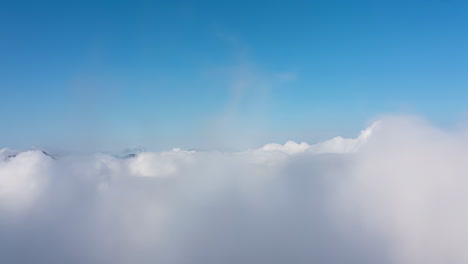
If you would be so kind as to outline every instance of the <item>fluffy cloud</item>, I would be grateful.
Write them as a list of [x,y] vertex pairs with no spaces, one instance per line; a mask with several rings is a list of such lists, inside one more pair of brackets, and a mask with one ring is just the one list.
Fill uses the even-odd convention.
[[104,154],[50,157],[41,151],[17,152],[5,149],[0,150],[0,258],[3,263],[247,263],[396,263],[400,264],[429,263],[468,263],[464,247],[468,241],[468,210],[463,202],[468,198],[467,138],[462,132],[444,131],[413,117],[389,117],[363,131],[357,138],[349,139],[339,137],[317,144],[288,142],[284,145],[269,144],[259,149],[235,153],[186,151],[178,149],[165,152],[142,152],[122,158]]
[[468,253],[462,248],[468,241],[468,208],[464,202],[468,197],[468,140],[462,131],[445,131],[434,127],[419,118],[387,118],[358,155],[353,165],[352,174],[342,187],[365,225],[386,238],[392,258],[392,263],[468,263]]
[[365,130],[361,131],[360,135],[356,138],[344,138],[339,136],[323,142],[317,144],[311,145],[305,142],[297,143],[293,141],[289,141],[282,145],[274,143],[268,144],[262,147],[261,150],[266,151],[280,151],[289,154],[293,154],[307,151],[318,154],[323,153],[349,153],[358,151],[361,146],[365,143],[372,132],[379,124],[379,122],[375,122],[374,124]]
[[3,162],[0,162],[0,205],[13,209],[20,207],[34,199],[42,191],[49,174],[49,170],[52,164],[48,157],[39,151],[28,151],[20,153],[7,149],[2,149],[0,152],[0,158]]

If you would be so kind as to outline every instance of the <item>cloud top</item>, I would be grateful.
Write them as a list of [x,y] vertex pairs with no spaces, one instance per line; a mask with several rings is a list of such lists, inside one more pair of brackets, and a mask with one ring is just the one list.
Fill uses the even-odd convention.
[[284,144],[268,144],[258,149],[232,153],[187,151],[178,149],[164,152],[139,151],[123,158],[106,154],[50,156],[39,150],[19,152],[7,149],[0,150],[0,255],[6,263],[263,263],[387,263],[391,264],[438,263],[468,263],[466,252],[468,211],[464,203],[468,198],[467,139],[463,131],[440,130],[417,117],[386,117],[354,138],[337,137],[318,144],[288,142]]
[[274,143],[267,144],[260,149],[266,151],[280,151],[289,154],[301,153],[306,151],[317,154],[324,153],[350,153],[358,151],[359,149],[366,141],[371,135],[374,129],[378,126],[379,122],[376,122],[368,128],[362,131],[357,138],[344,138],[340,136],[335,137],[329,140],[319,143],[311,145],[305,142],[297,143],[293,141],[289,141],[282,145]]

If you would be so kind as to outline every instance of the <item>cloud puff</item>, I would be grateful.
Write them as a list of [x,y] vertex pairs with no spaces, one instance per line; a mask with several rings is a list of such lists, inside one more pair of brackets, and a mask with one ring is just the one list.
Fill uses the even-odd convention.
[[349,200],[363,222],[368,228],[384,236],[387,241],[392,258],[392,263],[468,263],[468,254],[462,248],[468,241],[468,209],[464,203],[468,197],[468,140],[462,131],[445,131],[434,127],[420,119],[412,117],[394,117],[384,120],[356,158],[350,177],[342,186]]
[[0,164],[0,204],[9,208],[20,207],[35,198],[41,192],[49,174],[49,169],[52,164],[48,157],[39,151],[28,151],[20,153],[17,153],[8,149],[2,149],[0,152],[0,157],[2,161]]
[[374,124],[365,130],[361,131],[360,135],[356,138],[344,138],[339,136],[323,142],[317,144],[311,145],[305,142],[297,143],[293,141],[289,141],[282,145],[274,143],[268,144],[262,147],[261,150],[266,151],[280,151],[289,154],[293,154],[307,151],[310,152],[319,154],[320,153],[349,153],[358,151],[360,147],[364,144],[374,129],[378,126],[379,122],[375,122]]
[[0,150],[0,256],[4,263],[321,263],[467,263],[468,255],[464,247],[468,241],[468,211],[464,203],[468,197],[467,139],[463,132],[443,131],[415,117],[388,117],[360,133],[357,138],[349,139],[339,137],[317,144],[288,142],[284,145],[269,144],[259,149],[233,153],[184,151],[179,149],[165,152],[141,152],[121,158],[106,154],[50,156],[40,151],[17,152],[5,149]]

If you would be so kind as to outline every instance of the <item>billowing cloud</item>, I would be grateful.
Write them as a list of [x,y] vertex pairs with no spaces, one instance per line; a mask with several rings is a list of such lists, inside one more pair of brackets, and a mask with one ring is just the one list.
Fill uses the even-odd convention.
[[177,149],[164,152],[140,152],[121,158],[106,154],[51,156],[39,150],[19,152],[6,149],[0,150],[0,257],[3,263],[264,263],[385,263],[393,264],[435,263],[467,263],[468,211],[464,202],[468,197],[468,141],[463,131],[443,131],[415,117],[388,117],[363,131],[354,139],[337,137],[318,144],[288,142],[284,145],[268,144],[259,149],[233,153],[188,151]]
[[364,144],[374,129],[378,126],[379,122],[375,122],[374,124],[365,130],[361,131],[360,135],[356,138],[344,138],[340,136],[331,139],[323,142],[311,145],[305,142],[297,143],[293,141],[289,141],[282,145],[274,143],[268,144],[262,147],[261,150],[266,151],[280,151],[289,154],[304,152],[306,151],[318,154],[323,153],[349,153],[358,151],[360,147]]

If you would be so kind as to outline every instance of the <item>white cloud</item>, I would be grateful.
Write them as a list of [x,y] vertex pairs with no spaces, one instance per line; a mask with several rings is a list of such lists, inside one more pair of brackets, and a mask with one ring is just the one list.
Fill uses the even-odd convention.
[[288,154],[292,154],[299,153],[307,151],[314,153],[350,153],[358,151],[360,147],[364,144],[374,129],[378,126],[379,122],[375,122],[374,124],[365,130],[361,131],[360,135],[356,138],[344,138],[339,136],[323,142],[316,144],[310,145],[305,142],[297,143],[293,141],[289,141],[282,145],[274,143],[268,144],[262,147],[261,150],[266,151],[280,151]]
[[146,152],[139,153],[136,157],[128,160],[128,164],[129,168],[131,174],[136,176],[151,177],[160,177],[169,176],[177,173],[180,166],[184,165],[191,162],[193,158],[193,151],[183,151],[179,149],[174,149],[173,151],[167,152],[158,153]]
[[352,139],[338,137],[318,144],[288,142],[284,145],[269,144],[259,149],[235,153],[186,151],[178,149],[158,153],[141,151],[133,158],[119,158],[105,154],[60,156],[54,159],[39,151],[16,152],[4,149],[0,151],[0,256],[4,263],[260,263],[386,263],[404,264],[425,263],[467,263],[468,211],[464,202],[468,199],[468,142],[465,132],[441,130],[417,118],[389,117]]
[[360,214],[360,218],[369,227],[383,235],[389,242],[393,263],[411,264],[416,263],[468,263],[468,253],[462,248],[468,241],[468,209],[464,203],[468,198],[468,140],[461,132],[445,131],[436,128],[415,117],[393,118],[386,119],[354,163],[351,176],[343,187],[348,197]]
[[22,207],[29,203],[40,194],[48,177],[50,164],[51,163],[50,158],[39,151],[28,151],[17,154],[13,151],[4,148],[0,153],[5,156],[0,163],[0,205],[4,206],[11,210],[14,207]]

